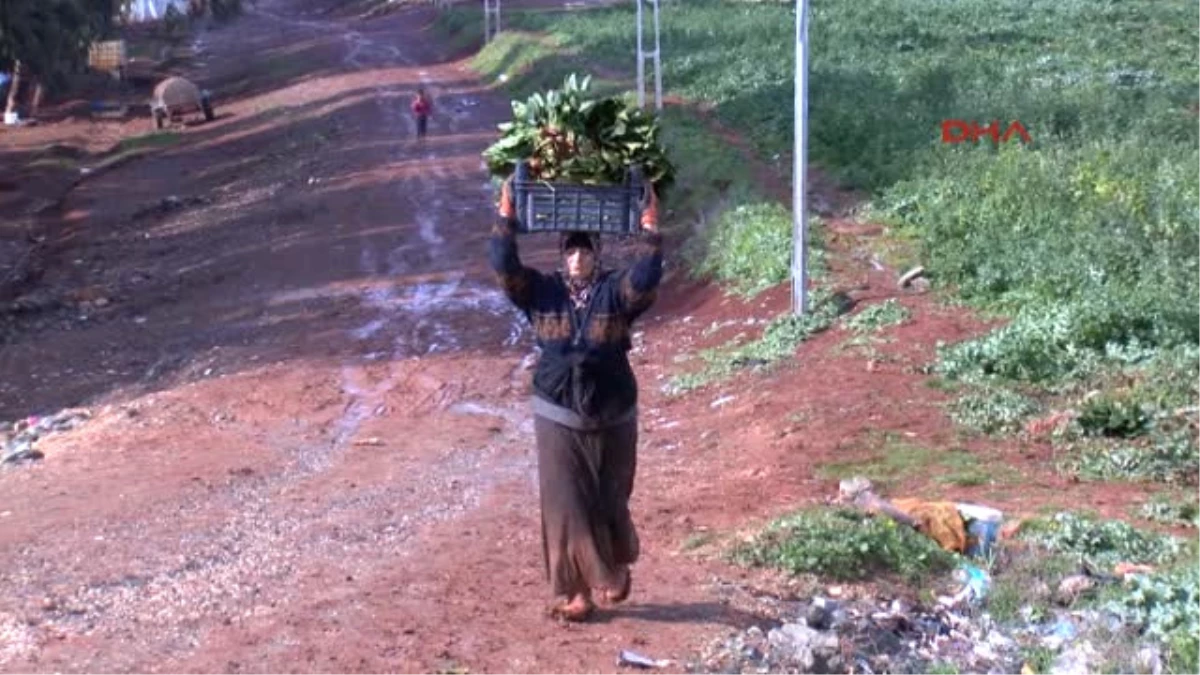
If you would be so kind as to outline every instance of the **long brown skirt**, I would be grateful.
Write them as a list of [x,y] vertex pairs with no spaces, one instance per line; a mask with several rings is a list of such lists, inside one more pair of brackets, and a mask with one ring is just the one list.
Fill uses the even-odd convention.
[[548,579],[556,596],[567,597],[601,588],[620,589],[624,576],[624,568],[636,561],[639,555],[639,542],[628,506],[634,483],[638,434],[636,419],[598,431],[578,431],[535,414],[535,434],[537,442],[544,559]]

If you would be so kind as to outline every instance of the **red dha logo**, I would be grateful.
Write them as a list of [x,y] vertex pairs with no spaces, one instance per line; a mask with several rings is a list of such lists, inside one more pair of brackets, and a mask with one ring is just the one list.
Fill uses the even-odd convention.
[[1018,121],[1011,122],[1005,131],[1001,134],[999,121],[993,120],[987,127],[980,127],[977,123],[960,120],[943,120],[942,125],[942,143],[976,142],[982,136],[990,136],[994,144],[1006,142],[1016,133],[1025,144],[1032,143],[1031,137],[1025,127]]

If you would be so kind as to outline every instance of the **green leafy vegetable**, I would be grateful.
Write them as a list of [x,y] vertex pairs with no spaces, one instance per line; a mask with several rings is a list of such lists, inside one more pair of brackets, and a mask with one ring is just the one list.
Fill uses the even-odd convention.
[[659,141],[659,123],[657,118],[615,96],[603,98],[587,98],[591,77],[580,79],[573,74],[566,78],[561,88],[533,94],[525,101],[512,101],[513,120],[499,125],[502,136],[484,152],[483,156],[492,175],[505,178],[512,174],[519,162],[528,161],[531,173],[536,179],[584,184],[618,184],[624,181],[627,169],[632,166],[640,167],[646,180],[653,183],[660,197],[674,182],[675,170]]

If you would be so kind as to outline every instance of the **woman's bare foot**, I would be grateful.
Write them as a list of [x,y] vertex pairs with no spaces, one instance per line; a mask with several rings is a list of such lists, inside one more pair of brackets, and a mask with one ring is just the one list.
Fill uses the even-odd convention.
[[622,602],[628,598],[631,592],[632,580],[631,575],[631,571],[627,565],[623,573],[623,582],[619,588],[615,589],[605,589],[602,596],[607,604],[617,604]]
[[550,610],[550,614],[553,618],[576,622],[583,621],[587,619],[595,609],[589,593],[581,593],[569,598],[560,598]]

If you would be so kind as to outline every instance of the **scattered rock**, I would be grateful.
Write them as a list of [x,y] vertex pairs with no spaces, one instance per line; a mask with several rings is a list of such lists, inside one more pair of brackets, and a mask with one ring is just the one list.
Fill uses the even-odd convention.
[[898,282],[899,288],[907,288],[911,286],[914,280],[925,277],[926,269],[922,266],[917,266],[908,270],[899,278]]
[[727,395],[718,398],[711,402],[710,407],[715,409],[735,400],[736,397],[732,395]]
[[49,416],[34,416],[16,422],[11,425],[11,432],[6,433],[0,432],[3,450],[3,463],[16,463],[28,460],[39,460],[44,458],[44,453],[36,448],[37,442],[48,435],[76,428],[92,416],[91,412],[83,409],[68,409]]
[[808,626],[818,630],[827,630],[832,626],[836,604],[827,602],[822,598],[817,598],[809,607],[805,615],[805,619]]
[[44,453],[39,450],[35,449],[27,443],[16,446],[16,450],[11,448],[7,449],[3,459],[3,463],[19,463],[23,461],[34,461],[44,459]]
[[38,289],[18,297],[10,303],[6,309],[11,314],[33,314],[56,309],[62,305],[61,300],[51,291],[47,289]]
[[1086,575],[1079,574],[1066,577],[1061,581],[1055,594],[1055,598],[1058,603],[1064,606],[1070,606],[1083,594],[1095,587],[1096,583],[1095,579]]
[[210,199],[203,197],[195,196],[181,197],[174,195],[170,195],[153,204],[145,206],[134,213],[133,219],[137,220],[150,216],[162,216],[183,209],[212,203]]
[[618,654],[617,663],[618,666],[629,666],[647,669],[662,668],[670,665],[670,661],[651,659],[635,652],[628,650],[623,650]]
[[1054,660],[1049,671],[1050,675],[1086,675],[1092,672],[1089,667],[1089,662],[1096,653],[1094,649],[1089,642],[1084,641],[1074,645],[1062,652]]
[[1160,675],[1163,671],[1163,661],[1160,649],[1154,646],[1145,646],[1140,649],[1136,655],[1134,660],[1134,664],[1136,671],[1140,675]]
[[768,636],[772,660],[778,659],[796,666],[803,672],[836,672],[840,670],[840,640],[836,634],[815,630],[805,625],[794,623],[788,623],[779,628],[771,630]]

